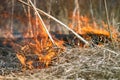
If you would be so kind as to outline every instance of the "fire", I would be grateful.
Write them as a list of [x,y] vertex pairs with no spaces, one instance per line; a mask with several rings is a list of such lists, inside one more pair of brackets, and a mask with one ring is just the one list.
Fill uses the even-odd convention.
[[[38,65],[37,67],[33,64],[36,62],[40,63],[39,64],[43,63],[41,64],[44,65],[44,63],[47,68],[48,66],[51,62],[53,57],[57,56],[55,55],[59,53],[59,50],[54,48],[55,47],[52,43],[48,37],[48,36],[43,26],[43,25],[39,19],[35,20],[36,19],[32,19],[32,20],[31,22],[35,30],[33,35],[35,36],[32,38],[32,42],[31,42],[26,45],[22,47],[21,46],[21,51],[27,51],[31,50],[31,53],[37,55],[38,59],[37,60],[33,60],[29,59],[31,60],[26,60],[26,57],[27,53],[24,53],[24,55],[21,55],[17,54],[18,59],[20,60],[21,64],[23,64],[23,66],[26,66],[27,65],[29,69],[32,69],[36,67],[37,68],[41,68],[41,65]],[[57,47],[59,47],[59,49],[64,49],[63,44],[65,42],[61,41],[60,41],[54,38],[55,42]],[[38,24],[36,28],[35,23],[37,20]],[[30,37],[28,36],[24,35],[26,36],[24,37]]]
[[[54,57],[58,55],[56,54],[58,54],[60,50],[64,50],[66,48],[63,45],[64,41],[56,39],[53,35],[53,37],[56,44],[56,46],[53,45],[48,36],[43,26],[43,25],[39,19],[39,18],[34,19],[36,18],[31,17],[31,21],[30,21],[32,28],[27,27],[29,28],[25,31],[27,32],[23,32],[23,38],[30,38],[31,40],[32,41],[27,40],[29,41],[24,41],[24,43],[22,44],[17,44],[17,46],[13,48],[15,49],[18,48],[19,50],[15,53],[17,53],[16,55],[19,60],[21,63],[24,69],[25,69],[29,68],[27,69],[41,68],[48,67],[48,66],[51,62],[53,58]],[[12,38],[14,40],[16,39],[12,32],[8,28],[11,26],[7,26],[7,30],[6,28],[3,35],[6,39],[4,40],[3,44],[6,45],[8,43],[12,44],[10,45],[13,46],[17,43],[15,43],[8,39],[7,38]],[[27,26],[26,21],[28,21],[28,19],[22,17],[15,14],[14,15],[13,17],[18,20],[23,24],[26,26]],[[4,12],[3,11],[2,16],[5,19],[9,19],[12,15],[10,13]],[[30,32],[33,32],[31,37]],[[30,54],[32,55],[28,57],[29,54]],[[36,58],[37,55],[37,59],[33,59]]]
[[[31,18],[31,22],[32,28],[25,32],[26,33],[22,36],[25,38],[29,38],[32,40],[28,41],[30,40],[24,42],[24,46],[23,44],[19,46],[20,48],[16,55],[19,60],[25,69],[26,68],[32,69],[36,68],[40,68],[47,67],[51,64],[52,59],[56,56],[62,51],[65,49],[65,46],[63,46],[64,42],[63,40],[59,40],[55,38],[57,37],[52,36],[54,40],[56,45],[53,45],[53,44],[49,38],[43,26],[43,25],[39,19],[40,18]],[[81,35],[85,35],[86,36],[82,36],[87,40],[89,40],[92,38],[89,36],[86,35],[89,34],[103,35],[109,38],[110,38],[110,35],[108,30],[107,29],[108,25],[103,22],[102,23],[102,27],[98,27],[100,26],[95,21],[91,22],[91,20],[86,16],[82,16],[76,15],[78,16],[74,16],[71,18],[69,19],[73,20],[72,23],[69,24],[70,28],[73,29],[77,33]],[[116,39],[118,34],[117,30],[116,30],[111,26],[110,28],[112,32],[113,36],[111,36],[115,39]],[[7,34],[9,38],[11,34],[12,38],[14,38],[14,36],[10,32],[9,30],[6,34]],[[26,20],[22,20],[20,17],[16,16],[15,17],[19,19],[19,20],[24,22]],[[4,14],[5,18],[8,18],[9,16],[8,14]],[[27,33],[32,32],[33,32],[32,35],[34,36],[31,36]],[[8,42],[6,41],[3,43],[5,44]],[[12,44],[14,44],[13,42]],[[56,47],[57,45],[57,49]],[[76,41],[77,43],[77,40]],[[80,45],[81,47],[81,44]]]
[[25,64],[26,59],[24,55],[20,54],[16,54],[17,57],[20,61],[23,66],[26,66],[26,62]]
[[[105,21],[102,21],[101,25],[103,26],[101,27],[97,24],[98,23],[94,21],[92,22],[90,21],[93,21],[88,18],[89,17],[77,15],[75,16],[70,17],[70,18],[72,22],[69,24],[70,28],[77,32],[77,33],[81,35],[94,34],[99,35],[103,35],[109,38],[110,38],[110,32],[108,30],[108,25],[103,22]],[[117,39],[118,34],[119,32],[112,26],[110,26],[110,29],[112,33],[112,37],[113,39]],[[91,39],[90,37],[89,39]]]
[[77,32],[80,34],[82,34],[93,33],[96,34],[102,34],[106,36],[110,36],[108,31],[105,30],[100,28],[95,28],[88,26],[86,27],[81,28],[81,32]]

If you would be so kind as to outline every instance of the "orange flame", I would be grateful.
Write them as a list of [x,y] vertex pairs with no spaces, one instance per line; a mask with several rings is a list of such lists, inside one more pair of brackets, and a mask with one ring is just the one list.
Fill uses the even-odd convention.
[[[20,49],[23,51],[26,49],[31,49],[34,54],[38,56],[39,60],[39,62],[41,62],[45,64],[47,68],[50,63],[53,57],[55,57],[58,52],[55,50],[52,43],[48,37],[48,36],[43,26],[43,25],[39,19],[32,19],[32,20],[31,22],[36,31],[32,31],[36,33],[33,34],[35,34],[33,38],[33,42],[31,42],[27,45],[29,46],[24,46]],[[26,55],[22,56],[18,54],[17,55],[17,56],[20,61],[22,65],[23,63],[23,67],[25,65],[28,65],[29,70],[30,69],[34,68],[33,63],[35,62],[32,60],[26,61],[26,57],[24,56]],[[57,45],[58,46],[62,48],[63,48],[63,45],[61,45],[65,42],[61,41],[60,41],[56,39],[55,39],[55,42]],[[35,26],[36,20],[38,23],[37,27]],[[28,37],[30,36],[26,36],[24,37]],[[40,68],[40,66],[37,67]]]
[[16,54],[17,57],[20,61],[23,66],[26,66],[26,62],[25,64],[26,60],[25,56],[20,54]]
[[[106,24],[102,21],[102,25],[101,23],[102,27],[98,27],[100,26],[96,23],[98,22],[92,21],[94,22],[90,22],[90,19],[88,17],[84,16],[80,16],[76,15],[78,16],[72,16],[72,19],[71,17],[69,18],[73,20],[71,21],[73,22],[69,24],[70,28],[71,28],[77,32],[77,33],[82,35],[85,34],[90,34],[88,33],[94,34],[103,35],[109,37],[110,37],[110,33],[107,28],[108,28],[108,25]],[[110,26],[110,29],[112,33],[112,37],[115,39],[117,39],[118,31],[112,26]],[[79,20],[78,18],[79,16]]]
[[[24,67],[28,67],[29,69],[33,69],[34,67],[34,65],[33,65],[35,61],[31,59],[29,60],[28,61],[26,55],[28,55],[28,51],[33,54],[37,56],[38,57],[37,61],[46,65],[47,68],[48,66],[51,62],[53,58],[53,57],[57,56],[57,55],[59,52],[60,51],[56,49],[50,40],[44,28],[42,23],[41,22],[38,18],[34,19],[35,18],[31,18],[32,29],[28,29],[32,31],[31,32],[33,32],[33,34],[32,41],[27,43],[23,46],[22,46],[20,50],[23,52],[18,52],[18,54],[16,54],[17,57],[21,63]],[[71,19],[75,20],[71,23],[69,24],[71,29],[72,29],[77,32],[77,33],[82,35],[92,33],[92,34],[96,34],[100,35],[98,34],[104,35],[108,37],[110,37],[109,31],[107,29],[108,25],[106,25],[103,21],[102,24],[103,27],[102,28],[98,27],[98,24],[94,21],[92,22],[91,23],[89,18],[85,16],[80,16],[78,15],[71,18]],[[65,41],[60,40],[62,41],[55,39],[57,38],[53,37],[57,46],[61,49],[63,50],[66,48],[63,46],[64,42]],[[117,36],[118,32],[111,26],[111,30],[113,34],[113,38],[117,38]],[[30,37],[30,36],[26,34],[29,33],[29,32],[28,30],[24,36],[26,38]],[[6,19],[9,15],[8,14],[4,14],[4,15]],[[91,39],[90,37],[86,36],[85,39]],[[21,18],[16,16],[16,18],[20,18],[18,19],[22,20]],[[37,66],[37,68],[42,68],[39,66]],[[37,23],[39,24],[35,25],[37,21]],[[3,43],[6,44],[6,42]],[[8,32],[7,35],[9,32],[8,30]],[[25,21],[24,19],[23,21]],[[12,34],[11,32],[10,34]]]

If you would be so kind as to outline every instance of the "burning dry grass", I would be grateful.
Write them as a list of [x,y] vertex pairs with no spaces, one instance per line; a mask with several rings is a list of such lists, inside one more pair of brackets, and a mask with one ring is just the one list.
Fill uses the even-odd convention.
[[[5,80],[7,79],[12,80],[16,79],[17,80],[49,80],[58,79],[62,80],[71,79],[81,79],[85,80],[87,79],[91,80],[96,79],[115,79],[119,80],[120,78],[120,50],[118,49],[115,51],[119,54],[117,55],[115,54],[105,50],[98,48],[71,48],[73,49],[68,49],[64,52],[60,54],[52,60],[51,66],[50,66],[47,68],[42,69],[38,70],[39,69],[28,70],[21,72],[17,73],[13,73],[11,70],[11,74],[7,75],[6,77],[1,76],[0,78]],[[18,65],[17,63],[16,65]],[[6,69],[7,71],[7,68]]]
[[[28,32],[25,33],[27,34],[32,33],[32,36],[28,35],[23,35],[23,42],[15,43],[11,41],[11,45],[15,51],[15,52],[10,51],[8,48],[1,48],[0,57],[2,59],[0,63],[1,72],[0,74],[5,76],[3,78],[1,75],[1,79],[19,79],[17,80],[24,79],[28,79],[26,80],[35,79],[49,80],[58,79],[109,79],[119,79],[120,71],[120,53],[119,49],[120,47],[118,35],[119,33],[111,26],[110,28],[113,33],[112,32],[112,37],[115,41],[113,42],[119,42],[114,44],[114,46],[117,45],[114,48],[115,51],[106,48],[109,48],[113,46],[110,44],[112,41],[110,38],[110,33],[107,29],[108,25],[104,24],[100,24],[104,27],[100,28],[99,27],[95,21],[91,22],[87,17],[83,16],[79,16],[79,15],[72,17],[73,21],[73,23],[69,27],[50,15],[36,8],[33,4],[31,0],[29,0],[31,5],[26,4],[27,6],[31,6],[33,9],[37,14],[36,19],[31,19],[30,23],[31,21],[32,28],[29,27]],[[62,45],[65,44],[64,38],[60,40],[55,36],[54,39],[52,34],[51,36],[41,17],[38,12],[38,11],[51,18],[60,24],[73,33],[71,37],[71,34],[70,34],[65,36],[65,41],[66,39],[69,44],[67,45]],[[9,40],[4,42],[5,46],[7,44]],[[54,35],[65,35],[63,34],[59,34],[55,33]],[[31,39],[27,40],[24,39],[28,37]],[[83,48],[86,47],[85,43],[86,45],[87,43],[87,48]],[[13,35],[12,32],[10,35],[14,36]],[[99,46],[101,42],[102,46]],[[74,48],[72,47],[77,47],[78,48]],[[70,35],[70,39],[68,36]],[[71,48],[67,47],[70,46]]]

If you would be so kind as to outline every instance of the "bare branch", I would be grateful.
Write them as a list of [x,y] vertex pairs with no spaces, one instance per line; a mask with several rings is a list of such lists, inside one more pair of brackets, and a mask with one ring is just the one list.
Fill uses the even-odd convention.
[[36,13],[40,20],[43,25],[44,29],[45,27],[46,32],[48,35],[53,44],[56,45],[49,32],[47,29],[47,28],[41,17],[36,8],[32,2],[31,0],[29,0],[29,1]]
[[[59,20],[45,12],[37,8],[35,8],[36,10],[40,12],[40,14],[43,14],[49,17],[55,21],[62,25],[67,29],[73,33],[75,35],[82,41],[86,44],[89,45],[90,45],[88,41],[87,41],[73,30],[63,23]],[[31,6],[32,8],[32,6],[21,0],[17,0],[20,2],[28,6]]]

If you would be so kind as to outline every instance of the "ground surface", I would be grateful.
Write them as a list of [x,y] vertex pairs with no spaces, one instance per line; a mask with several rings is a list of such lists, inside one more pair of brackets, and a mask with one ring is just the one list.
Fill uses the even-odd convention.
[[101,50],[101,48],[70,48],[63,52],[64,53],[59,54],[57,58],[53,60],[52,64],[47,68],[43,69],[38,69],[22,71],[22,69],[21,65],[19,61],[16,57],[14,52],[11,49],[7,48],[1,48],[0,61],[0,80],[56,80],[64,80],[68,79],[73,80],[89,80],[104,79],[109,80],[113,79],[116,80],[120,80],[120,52],[119,48],[116,48],[115,52],[111,52],[106,50],[108,48],[103,49],[104,48],[103,45]]

